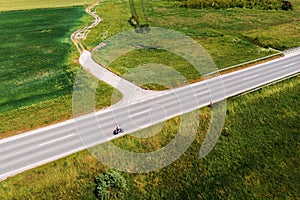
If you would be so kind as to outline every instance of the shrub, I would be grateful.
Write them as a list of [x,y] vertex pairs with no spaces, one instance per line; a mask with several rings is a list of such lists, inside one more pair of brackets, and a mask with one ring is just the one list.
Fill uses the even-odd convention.
[[135,29],[139,24],[138,17],[136,16],[131,16],[129,20],[128,21],[132,27],[133,26]]
[[[201,9],[206,8],[211,8],[222,9],[238,7],[241,8],[255,8],[267,10],[272,9],[280,9],[282,5],[282,0],[263,0],[265,1],[259,0],[178,0],[178,4],[180,7],[199,8]],[[284,6],[287,7],[287,6],[288,5]]]
[[282,8],[282,10],[293,10],[293,6],[292,6],[291,2],[287,1],[283,1]]
[[127,189],[127,185],[125,180],[118,172],[114,171],[110,171],[104,174],[101,174],[95,177],[96,188],[95,189],[95,193],[98,199],[104,200],[105,199],[119,199],[124,197],[125,192]]

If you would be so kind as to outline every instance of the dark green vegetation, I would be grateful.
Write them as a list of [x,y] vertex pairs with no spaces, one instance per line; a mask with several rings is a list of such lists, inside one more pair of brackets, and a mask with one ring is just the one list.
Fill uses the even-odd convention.
[[7,0],[1,0],[0,5],[0,11],[20,10],[47,8],[66,7],[77,6],[82,5],[86,5],[94,2],[94,0],[71,0],[73,1],[67,0],[51,0],[43,1],[23,0],[13,0],[15,1]]
[[126,180],[116,171],[110,171],[104,174],[101,174],[95,177],[95,182],[96,186],[95,191],[97,198],[101,200],[104,199],[117,199],[124,198],[124,194],[127,189]]
[[[285,9],[283,10],[293,9],[293,6],[286,1],[282,0],[230,0],[183,0],[179,0],[180,3],[178,5],[180,6],[192,8],[214,8],[218,9],[231,8],[239,7],[240,8],[248,8],[252,9],[252,8],[268,10],[273,9]],[[290,5],[292,6],[287,6]]]
[[[218,68],[223,68],[266,56],[275,53],[271,48],[282,50],[298,46],[300,46],[300,13],[299,7],[295,6],[294,10],[290,11],[274,10],[246,9],[235,8],[229,9],[194,9],[178,7],[175,2],[155,0],[153,1],[144,1],[144,11],[140,9],[143,1],[134,1],[139,17],[143,23],[147,23],[151,26],[160,27],[175,30],[187,35],[204,47],[216,64]],[[148,49],[142,49],[131,52],[122,58],[117,59],[114,63],[107,67],[118,74],[124,75],[130,70],[135,67],[147,63],[158,63],[165,64],[174,68],[187,78],[188,81],[192,82],[198,79],[200,75],[195,73],[191,73],[191,67],[182,59],[173,55],[172,53],[159,50]],[[132,12],[127,1],[107,1],[102,3],[96,11],[105,20],[101,24],[92,31],[85,43],[86,46],[91,49],[106,38],[132,28],[128,21]],[[95,50],[94,57],[101,64],[101,58]],[[106,12],[110,9],[114,9],[117,12]],[[167,87],[172,87],[172,85],[167,85]],[[153,89],[159,89],[157,86]]]
[[[4,112],[0,114],[0,119],[1,124],[0,131],[0,138],[4,138],[7,137],[48,125],[72,118],[73,117],[72,102],[72,94],[70,93],[65,95],[52,99],[44,101],[28,106],[16,109],[8,112]],[[99,81],[95,96],[95,109],[101,109],[111,105],[113,100],[117,101],[121,98],[121,94],[106,84]],[[78,115],[78,113],[75,114]]]
[[[74,62],[79,56],[76,49],[71,42],[70,38],[71,32],[83,24],[86,17],[83,7],[70,7],[72,8],[48,9],[6,12],[0,12],[0,38],[1,42],[0,59],[0,120],[1,124],[0,131],[0,138],[6,137],[15,134],[64,120],[72,117],[72,97],[73,83],[76,73],[80,66]],[[111,104],[111,100],[112,88],[103,83],[99,83],[96,106],[100,109]]]
[[[227,100],[227,117],[225,125],[228,131],[221,136],[217,144],[207,157],[203,159],[198,159],[198,153],[209,123],[210,109],[206,108],[201,109],[199,115],[201,121],[196,138],[185,154],[172,164],[165,168],[150,173],[140,174],[120,173],[126,180],[128,190],[125,194],[125,199],[242,199],[299,199],[300,162],[299,158],[300,154],[299,144],[300,138],[299,132],[300,128],[299,120],[300,98],[299,100],[300,77],[297,77],[238,98]],[[87,150],[25,172],[0,183],[0,199],[22,199],[26,198],[47,199],[95,199],[94,189],[95,187],[94,178],[100,174],[104,174],[108,170],[105,166],[97,161]],[[163,137],[171,139],[176,133],[178,117],[166,122],[162,131],[155,136],[147,140],[134,138],[130,136],[116,140],[115,143],[124,146],[133,151],[137,149],[141,151],[155,150],[165,145],[165,140],[159,140]],[[152,127],[147,131],[153,131]]]
[[27,106],[45,100],[56,98],[71,92],[74,73],[68,65],[68,56],[72,50],[70,40],[68,39],[75,26],[81,25],[82,21],[78,20],[83,16],[84,8],[80,7],[76,8],[50,9],[10,12],[4,12],[0,13],[0,40],[2,41],[0,59],[1,66],[0,95],[0,112],[10,111],[18,108],[22,106]]

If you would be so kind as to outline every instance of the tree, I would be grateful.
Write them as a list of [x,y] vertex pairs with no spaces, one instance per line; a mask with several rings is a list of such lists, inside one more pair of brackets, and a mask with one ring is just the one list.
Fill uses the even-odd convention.
[[101,174],[95,177],[96,188],[95,189],[95,193],[98,199],[104,200],[107,199],[122,199],[127,189],[127,186],[126,181],[118,172],[114,171],[110,171],[104,174]]
[[291,2],[287,1],[283,1],[282,8],[282,10],[293,10],[293,6],[292,6]]
[[133,17],[132,15],[128,21],[130,24],[131,25],[135,28],[137,28],[139,24],[138,17],[133,15]]

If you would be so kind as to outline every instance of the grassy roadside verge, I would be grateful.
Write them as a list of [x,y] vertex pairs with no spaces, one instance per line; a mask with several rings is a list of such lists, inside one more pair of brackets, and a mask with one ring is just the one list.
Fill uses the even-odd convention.
[[[294,199],[300,198],[298,193],[300,172],[298,167],[300,163],[299,156],[299,115],[298,111],[300,107],[299,101],[300,77],[296,77],[268,87],[259,91],[236,98],[227,100],[227,117],[225,125],[229,130],[229,135],[222,135],[212,152],[203,159],[198,159],[198,152],[206,132],[210,112],[208,108],[201,109],[199,115],[201,122],[196,139],[184,155],[172,164],[165,168],[154,172],[143,174],[135,174],[121,173],[126,179],[129,189],[125,199],[156,199],[167,198],[212,199],[218,198],[233,199],[243,199],[247,198],[260,199],[276,198],[281,199],[287,198]],[[93,180],[94,176],[105,171],[107,167],[100,163],[86,151],[83,151],[10,178],[0,183],[0,198],[5,199],[21,198],[56,199],[94,199],[93,190],[94,186]],[[159,148],[167,142],[160,139],[162,135],[170,136],[176,132],[178,118],[168,121],[160,133],[147,141],[134,139],[130,137],[124,137],[114,142],[131,150],[138,150],[142,151]],[[173,131],[170,127],[175,127]]]
[[[1,113],[0,116],[1,121],[0,134],[0,139],[15,135],[32,130],[60,122],[66,120],[73,118],[72,101],[72,93],[65,95],[60,97],[40,102],[29,106],[23,107],[7,112]],[[113,100],[117,101],[121,99],[121,94],[117,91],[108,85],[102,82],[98,82],[98,86],[95,95],[95,109],[97,110],[102,109],[111,105]],[[112,100],[112,95],[114,97]]]

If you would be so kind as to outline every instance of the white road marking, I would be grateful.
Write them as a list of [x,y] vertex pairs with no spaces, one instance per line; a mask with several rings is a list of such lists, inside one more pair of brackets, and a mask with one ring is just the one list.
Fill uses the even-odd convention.
[[252,75],[254,76],[247,77],[243,79],[244,81],[247,80],[257,77],[259,75]]
[[152,110],[150,109],[146,109],[148,110],[145,110],[141,112],[130,115],[128,116],[131,118],[144,114],[148,113],[148,112]]
[[286,68],[290,66],[295,65],[295,63],[291,63],[289,64],[284,66],[281,68]]
[[211,91],[207,90],[196,94],[195,96],[202,96],[200,95],[211,93],[209,92]]
[[73,136],[76,134],[71,134],[60,138],[58,138],[54,140],[49,141],[41,144],[39,144],[39,146],[43,146],[48,144],[53,143],[57,141],[62,140]]
[[[20,168],[11,172],[3,173],[5,174],[0,174],[0,179],[4,178],[12,174],[13,173],[17,173],[23,170],[31,168],[40,164],[48,162],[52,160],[68,154],[68,153],[73,152],[79,151],[79,149],[84,149],[92,146],[100,142],[104,142],[109,140],[112,136],[108,138],[104,138],[104,140],[102,141],[95,141],[97,142],[87,144],[86,146],[78,149],[76,149],[73,151],[67,152],[67,154],[63,153],[56,157],[56,156],[49,159],[45,159],[40,162],[34,163],[36,164],[29,165],[26,167]],[[287,76],[286,74],[283,74],[279,77],[265,80],[262,82],[255,85],[249,88],[253,88],[254,88],[265,84],[269,82],[271,82],[279,78],[281,78]],[[229,97],[235,95],[237,94],[235,93],[243,92],[243,90],[239,89],[239,91],[234,91],[226,96]],[[163,121],[167,117],[163,117],[165,118],[159,119],[159,118],[155,121],[153,123],[157,123]],[[171,115],[168,115],[168,118],[171,118],[177,116],[177,113],[175,113]],[[64,136],[64,138],[58,138],[61,139],[61,140],[72,136],[70,135],[66,135],[68,136]],[[150,123],[143,126],[144,127],[153,125]],[[134,130],[137,130],[141,128],[141,127],[138,127]],[[127,133],[131,132],[133,132],[129,129]],[[249,89],[245,88],[244,87],[244,91]],[[18,164],[22,164],[23,163],[17,162]],[[117,137],[122,135],[118,135],[115,137]],[[44,145],[48,143],[50,143],[48,142],[46,143],[44,143]],[[280,70],[283,71],[288,71],[286,70]],[[293,67],[290,69],[294,69],[294,67]],[[188,109],[186,112],[187,112],[190,110]],[[180,114],[183,114],[183,111],[181,111],[182,113]],[[299,71],[297,68],[297,72]],[[192,108],[190,109],[194,109],[196,108]],[[283,65],[279,66],[282,67]],[[72,125],[70,124],[69,124],[70,126]],[[40,131],[39,129],[38,133]],[[122,136],[124,134],[123,132]],[[30,155],[28,156],[33,156],[31,155]],[[0,145],[1,147],[1,143]]]
[[32,135],[40,133],[46,131],[51,130],[58,127],[69,125],[75,122],[75,121],[80,118],[76,118],[78,119],[73,118],[73,119],[68,120],[55,124],[41,128],[24,133],[17,135],[6,138],[0,140],[0,144],[1,144],[12,141],[18,139],[19,139]]
[[8,177],[14,175],[15,175],[29,169],[31,169],[37,166],[48,163],[52,161],[59,160],[57,159],[62,158],[71,154],[85,149],[85,147],[80,147],[80,148],[72,150],[73,151],[66,152],[56,156],[46,159],[43,160],[26,166],[20,168],[3,174],[0,174],[0,181],[4,180]]

